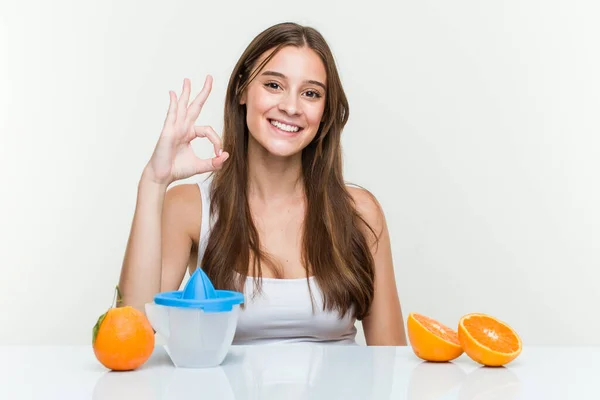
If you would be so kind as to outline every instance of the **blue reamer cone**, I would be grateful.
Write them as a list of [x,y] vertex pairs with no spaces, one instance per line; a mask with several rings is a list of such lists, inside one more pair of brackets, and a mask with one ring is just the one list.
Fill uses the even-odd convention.
[[191,276],[184,288],[182,298],[185,299],[194,299],[198,300],[207,299],[212,299],[217,297],[217,294],[212,283],[206,274],[201,268],[197,268],[195,272]]
[[224,312],[231,311],[233,306],[244,302],[244,297],[242,293],[233,291],[223,290],[216,290],[209,278],[201,268],[197,268],[191,276],[185,286],[183,291],[176,291],[164,292],[157,294],[154,298],[156,304],[165,306],[189,308],[199,308],[206,312]]

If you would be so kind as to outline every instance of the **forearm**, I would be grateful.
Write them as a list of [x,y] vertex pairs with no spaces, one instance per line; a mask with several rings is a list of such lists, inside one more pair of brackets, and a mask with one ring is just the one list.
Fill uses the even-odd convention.
[[119,284],[120,291],[122,295],[122,306],[130,305],[143,311],[145,302],[151,302],[154,295],[160,291],[161,287],[162,263],[161,239],[162,225],[162,211],[167,185],[155,183],[143,174],[138,186],[137,202],[130,233],[125,253]]

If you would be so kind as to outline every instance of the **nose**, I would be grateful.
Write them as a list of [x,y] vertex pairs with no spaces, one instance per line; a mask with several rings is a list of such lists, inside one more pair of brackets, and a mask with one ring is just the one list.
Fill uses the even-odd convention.
[[296,97],[293,93],[289,93],[280,100],[279,106],[279,110],[284,112],[291,116],[299,115],[301,111],[300,112],[298,101]]

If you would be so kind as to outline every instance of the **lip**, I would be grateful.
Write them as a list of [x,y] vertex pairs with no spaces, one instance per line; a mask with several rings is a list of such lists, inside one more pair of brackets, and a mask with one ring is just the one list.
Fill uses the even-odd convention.
[[[296,136],[301,133],[304,129],[304,128],[292,123],[288,122],[284,120],[278,119],[267,118],[267,122],[271,129],[278,134],[290,137]],[[290,132],[282,130],[271,124],[271,120],[275,120],[276,121],[287,125],[296,126],[300,128],[297,132]]]
[[301,129],[305,128],[295,123],[283,119],[275,118],[267,118],[270,124],[270,121],[276,121],[287,125],[299,127]]

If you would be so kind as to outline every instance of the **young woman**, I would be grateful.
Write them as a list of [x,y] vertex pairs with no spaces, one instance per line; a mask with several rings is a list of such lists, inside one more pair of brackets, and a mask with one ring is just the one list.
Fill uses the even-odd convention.
[[[187,269],[203,268],[217,289],[237,290],[245,293],[245,302],[240,313],[234,344],[310,341],[324,343],[355,344],[355,320],[362,320],[367,345],[406,345],[402,313],[396,288],[388,230],[381,206],[367,190],[346,185],[343,178],[340,137],[349,115],[348,104],[330,48],[317,30],[291,23],[284,23],[273,26],[259,34],[245,50],[231,74],[225,100],[223,142],[211,127],[194,125],[211,90],[212,78],[208,76],[200,93],[190,102],[191,83],[185,78],[180,97],[170,91],[170,105],[159,140],[139,182],[137,203],[119,282],[124,304],[142,309],[159,291],[179,290]],[[208,138],[214,146],[215,157],[203,160],[196,157],[190,145],[194,138]],[[182,184],[166,190],[174,181],[209,172],[209,178],[197,184]]]

